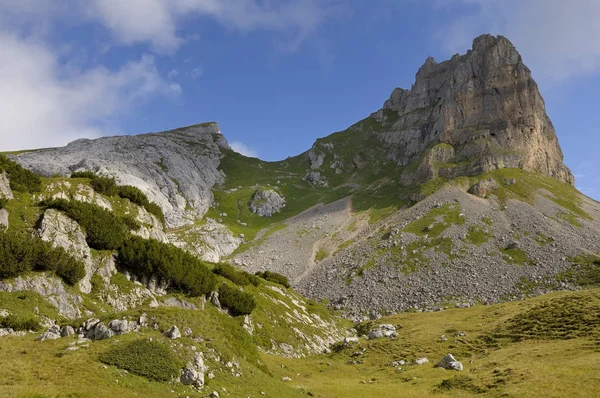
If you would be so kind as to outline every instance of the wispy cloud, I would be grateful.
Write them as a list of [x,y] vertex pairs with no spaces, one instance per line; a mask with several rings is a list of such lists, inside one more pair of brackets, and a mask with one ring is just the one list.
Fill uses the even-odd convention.
[[599,72],[600,66],[600,25],[597,21],[600,17],[600,1],[592,0],[570,0],[568,4],[561,0],[438,0],[433,3],[439,7],[449,7],[455,12],[460,12],[461,16],[441,28],[439,35],[449,53],[464,52],[476,35],[483,33],[501,34],[508,37],[517,47],[523,56],[526,63],[535,73],[537,79],[549,81],[560,81],[574,76]]
[[150,43],[157,52],[171,54],[177,50],[184,40],[177,31],[181,21],[191,15],[210,18],[217,21],[228,29],[244,32],[258,29],[282,32],[288,35],[287,48],[297,48],[304,39],[314,32],[322,21],[332,15],[331,0],[281,0],[273,1],[239,0],[92,0],[87,13],[88,17],[95,19],[112,31],[115,40],[125,44],[145,42]]
[[0,120],[1,143],[4,150],[63,145],[74,139],[84,137],[95,137],[113,132],[107,125],[107,121],[131,109],[153,96],[177,96],[182,91],[178,84],[164,80],[157,71],[153,56],[144,56],[140,59],[126,63],[119,70],[112,71],[100,66],[85,70],[62,66],[57,58],[56,51],[52,46],[29,37],[24,37],[0,31],[0,47],[2,51],[2,64],[0,68],[0,108],[3,116]]
[[245,156],[250,157],[258,157],[258,155],[256,151],[245,144],[241,142],[237,141],[234,141],[230,143],[230,145],[231,149]]

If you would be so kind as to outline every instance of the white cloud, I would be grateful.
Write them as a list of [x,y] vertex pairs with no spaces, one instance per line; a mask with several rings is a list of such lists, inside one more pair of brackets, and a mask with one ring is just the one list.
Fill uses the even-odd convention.
[[0,121],[1,146],[3,150],[11,150],[62,145],[74,139],[84,137],[96,137],[107,133],[107,124],[112,118],[116,118],[153,95],[171,96],[180,94],[181,88],[177,84],[168,82],[161,78],[155,66],[153,57],[145,56],[138,60],[129,62],[115,72],[99,66],[86,70],[75,69],[72,65],[66,67],[58,61],[56,50],[42,42],[0,31],[0,47],[2,51],[2,61],[0,65],[0,107],[2,114]]
[[502,34],[511,40],[523,56],[526,64],[533,70],[536,77],[543,80],[558,81],[571,77],[600,71],[600,30],[600,1],[596,0],[525,0],[438,0],[435,5],[451,8],[455,13],[459,5],[458,10],[465,11],[464,15],[454,20],[439,32],[446,49],[451,53],[464,52],[474,37],[482,33]]
[[245,144],[241,142],[237,141],[234,141],[230,143],[230,145],[231,149],[245,156],[250,157],[258,157],[258,155],[256,151]]
[[331,0],[288,0],[268,1],[246,0],[92,0],[87,12],[88,17],[98,20],[113,32],[116,40],[125,44],[148,42],[160,53],[174,53],[184,40],[178,34],[178,25],[191,15],[210,17],[230,29],[245,32],[256,29],[274,30],[290,34],[289,48],[296,48],[327,17],[331,15]]
[[204,74],[204,69],[200,66],[193,68],[190,72],[191,77],[195,80],[201,78]]

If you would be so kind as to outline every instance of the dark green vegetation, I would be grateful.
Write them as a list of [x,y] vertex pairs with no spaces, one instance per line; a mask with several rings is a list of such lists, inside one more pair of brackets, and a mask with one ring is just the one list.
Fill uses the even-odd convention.
[[148,213],[155,215],[164,225],[165,219],[162,210],[157,204],[150,202],[146,195],[139,189],[130,185],[121,186],[117,185],[116,180],[112,177],[100,176],[90,171],[83,171],[81,172],[75,172],[71,174],[71,178],[86,178],[90,180],[90,184],[96,192],[109,196],[118,196],[124,199],[127,199],[150,212]]
[[139,376],[158,381],[170,381],[177,377],[183,364],[171,351],[166,345],[158,342],[145,340],[138,340],[127,343],[117,343],[112,348],[101,354],[99,358],[101,362],[118,367]]
[[154,276],[171,282],[171,286],[193,296],[199,296],[209,293],[215,288],[217,281],[216,277],[204,263],[196,257],[179,248],[172,245],[162,243],[152,239],[148,240],[135,236],[129,236],[118,249],[118,264],[121,269],[130,271],[137,275]]
[[47,208],[52,208],[63,212],[68,216],[78,222],[84,230],[86,234],[86,240],[90,248],[98,250],[116,250],[122,246],[129,233],[130,229],[135,229],[137,223],[128,216],[120,217],[116,216],[111,212],[94,204],[86,203],[78,201],[69,201],[62,199],[44,200],[40,205]]
[[0,279],[14,277],[32,271],[50,271],[55,273],[67,283],[73,285],[85,276],[85,269],[83,263],[67,253],[62,247],[55,248],[48,242],[46,242],[39,238],[27,234],[11,233],[0,230]]
[[25,193],[39,192],[41,189],[41,178],[34,173],[24,168],[17,163],[0,154],[0,172],[5,171],[8,176],[10,182],[10,186],[12,190]]
[[285,276],[275,272],[269,271],[265,271],[263,272],[258,272],[255,274],[259,277],[271,282],[279,284],[287,288],[291,288],[290,287],[289,279]]
[[30,316],[23,316],[14,314],[10,314],[9,316],[3,317],[0,316],[0,328],[10,328],[16,331],[27,331],[31,330],[38,331],[41,327],[37,318]]
[[252,294],[243,291],[227,284],[221,284],[218,290],[220,303],[227,308],[235,316],[250,314],[256,307],[256,302]]
[[251,284],[257,287],[260,283],[260,279],[256,276],[240,270],[227,263],[218,263],[213,269],[214,273],[228,279],[237,285],[242,286],[246,286]]

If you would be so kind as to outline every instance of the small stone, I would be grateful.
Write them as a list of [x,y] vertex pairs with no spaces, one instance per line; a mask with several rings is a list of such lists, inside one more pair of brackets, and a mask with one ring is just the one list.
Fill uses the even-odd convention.
[[415,360],[414,363],[417,365],[421,365],[429,362],[429,360],[427,358],[423,357]]
[[173,340],[176,339],[181,338],[181,334],[178,328],[174,325],[167,331],[166,336]]

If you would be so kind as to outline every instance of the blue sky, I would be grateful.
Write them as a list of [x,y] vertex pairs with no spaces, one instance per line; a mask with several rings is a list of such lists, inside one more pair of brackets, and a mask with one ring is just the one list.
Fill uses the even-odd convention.
[[307,150],[317,138],[342,130],[380,108],[395,87],[410,88],[419,65],[430,55],[440,61],[467,50],[475,36],[485,32],[506,35],[518,48],[538,83],[565,154],[565,162],[576,175],[577,187],[590,196],[600,199],[600,175],[599,138],[600,40],[600,2],[595,0],[571,0],[567,9],[563,0],[126,0],[0,0],[0,126],[1,150],[63,145],[75,138],[160,131],[206,121],[217,121],[230,143],[241,152],[269,160],[281,159]]

